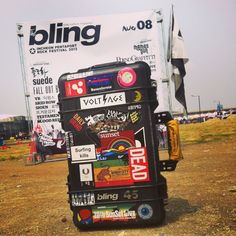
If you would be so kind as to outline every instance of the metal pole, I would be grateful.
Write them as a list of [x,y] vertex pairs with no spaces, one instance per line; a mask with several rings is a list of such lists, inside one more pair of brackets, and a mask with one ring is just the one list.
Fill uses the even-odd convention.
[[200,95],[198,95],[198,99],[199,111],[200,117],[201,115],[201,106],[200,99]]
[[167,84],[168,96],[168,100],[169,110],[171,114],[173,113],[171,97],[171,93],[170,80],[170,76],[169,67],[167,61],[167,53],[165,52],[166,46],[166,44],[164,34],[164,26],[162,12],[160,9],[159,14],[161,15],[161,19],[157,21],[159,22],[157,23],[161,23],[162,38],[163,44],[163,50],[165,66],[166,76],[167,78],[163,80],[162,81],[162,82]]
[[24,62],[22,42],[23,33],[22,35],[21,30],[22,26],[18,24],[17,26],[18,28],[17,37],[18,35],[18,44],[20,59],[21,67],[22,77],[23,85],[25,100],[26,111],[28,124],[28,132],[30,133],[32,131],[31,120],[31,113],[29,99],[30,95],[28,89],[26,76]]

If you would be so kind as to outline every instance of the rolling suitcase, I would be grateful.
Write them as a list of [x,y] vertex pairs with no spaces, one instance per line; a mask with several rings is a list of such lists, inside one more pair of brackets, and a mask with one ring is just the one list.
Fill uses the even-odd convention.
[[149,66],[144,62],[137,62],[132,64],[120,63],[111,63],[98,65],[71,73],[63,74],[58,80],[59,92],[59,104],[62,127],[66,133],[66,138],[69,174],[68,179],[68,190],[70,206],[73,213],[73,219],[76,226],[81,229],[90,229],[96,227],[126,226],[157,224],[162,223],[165,217],[164,200],[167,196],[166,180],[160,173],[158,149],[158,142],[156,135],[154,111],[158,104],[156,97],[156,90],[155,83],[150,78],[151,72]]

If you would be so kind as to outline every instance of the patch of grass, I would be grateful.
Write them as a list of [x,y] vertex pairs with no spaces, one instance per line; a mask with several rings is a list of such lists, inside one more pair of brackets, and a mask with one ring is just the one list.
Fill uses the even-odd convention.
[[0,161],[6,161],[8,159],[4,157],[2,157],[1,156]]
[[236,116],[230,116],[229,118],[224,120],[214,119],[209,120],[205,122],[192,124],[188,124],[180,125],[180,133],[181,143],[184,144],[202,143],[206,142],[223,141],[232,139],[236,138],[235,126],[236,128]]

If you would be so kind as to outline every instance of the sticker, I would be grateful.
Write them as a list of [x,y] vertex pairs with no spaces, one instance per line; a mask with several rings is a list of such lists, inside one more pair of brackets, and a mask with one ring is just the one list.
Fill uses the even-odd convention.
[[135,71],[131,68],[127,68],[129,67],[125,68],[124,68],[118,72],[117,79],[118,84],[122,87],[130,87],[135,84],[136,80],[137,80]]
[[116,120],[121,122],[125,122],[128,121],[129,117],[129,113],[121,111],[113,110],[112,109],[108,109],[106,113],[106,116],[105,116],[107,120]]
[[95,205],[95,197],[94,193],[90,193],[91,192],[87,193],[75,193],[71,194],[72,204],[72,206],[82,206]]
[[143,219],[143,220],[147,220],[151,218],[153,215],[153,211],[152,207],[148,204],[143,204],[139,206],[138,209],[138,213],[139,217]]
[[133,124],[136,123],[141,120],[141,113],[138,111],[134,111],[130,113],[130,119]]
[[100,111],[96,114],[85,117],[85,121],[86,121],[88,126],[91,131],[97,134],[104,132],[104,131],[107,132],[115,131],[124,130],[126,126],[130,123],[129,113],[121,112],[109,109],[109,110],[105,111],[107,110]]
[[107,206],[102,206],[92,207],[93,217],[93,221],[94,223],[108,221],[125,221],[134,220],[137,218],[136,213],[134,209],[134,204],[119,204],[115,205]]
[[130,105],[129,107],[128,105],[128,110],[139,110],[143,107],[140,105]]
[[102,74],[104,75],[99,75],[88,77],[86,78],[87,84],[88,93],[89,92],[98,92],[107,90],[111,90],[113,88],[112,83],[112,74]]
[[88,76],[92,76],[93,75],[93,71],[87,71],[89,72],[85,72],[72,74],[67,75],[66,79],[68,80],[72,80],[77,79],[84,78]]
[[146,147],[146,141],[145,132],[145,128],[143,127],[141,128],[136,132],[135,133],[135,146],[138,147]]
[[65,134],[66,148],[67,156],[69,160],[71,157],[71,151],[70,147],[74,145],[73,137],[73,133],[71,132],[66,132]]
[[142,99],[142,93],[139,91],[135,90],[134,93],[134,101],[137,102],[141,101]]
[[117,105],[121,105],[126,104],[126,101],[125,92],[120,92],[118,93],[106,94],[102,95],[92,96],[80,98],[80,103],[81,109],[85,110],[86,109],[91,109],[103,107],[113,106]]
[[82,128],[85,123],[85,122],[82,117],[81,117],[77,114],[75,114],[69,121],[69,122],[78,132],[81,131]]
[[81,164],[79,165],[80,181],[83,182],[88,182],[93,181],[93,179],[92,164]]
[[126,190],[124,193],[123,198],[125,199],[132,200],[136,200],[140,198],[139,191],[140,190],[132,189],[130,190]]
[[101,114],[103,113],[99,114],[96,114],[92,116],[92,115],[89,116],[85,118],[86,121],[88,126],[96,125],[99,121],[100,122],[104,121],[105,117],[105,114]]
[[66,96],[68,97],[79,96],[87,94],[86,90],[86,86],[85,81],[84,79],[78,79],[80,80],[67,81],[65,82],[65,86]]
[[125,157],[121,159],[112,160],[100,161],[94,163],[94,171],[95,185],[96,187],[117,186],[131,185],[133,182],[132,177],[131,179],[130,169],[127,156],[123,156]]
[[89,209],[86,208],[84,209],[79,210],[78,215],[77,213],[77,218],[80,223],[83,224],[87,224],[92,223],[92,211]]
[[76,163],[88,161],[95,161],[96,159],[96,155],[95,146],[94,144],[91,144],[87,145],[75,146],[71,147],[72,163]]
[[134,182],[145,182],[149,181],[149,177],[148,162],[146,149],[145,147],[141,147],[139,148],[133,148],[128,150],[129,161],[130,165],[131,175]]
[[119,198],[119,194],[117,193],[97,193],[96,196],[96,200],[99,201],[117,201]]
[[102,150],[101,148],[96,150],[96,154],[97,160],[105,160],[118,159],[127,158],[128,156],[128,151],[120,151],[112,149],[113,150]]
[[125,151],[129,148],[131,147],[135,147],[134,136],[134,132],[131,130],[125,130],[127,131],[118,132],[120,131],[115,132],[105,133],[101,133],[99,137],[100,137],[101,144],[101,148],[104,149],[114,149],[118,151]]

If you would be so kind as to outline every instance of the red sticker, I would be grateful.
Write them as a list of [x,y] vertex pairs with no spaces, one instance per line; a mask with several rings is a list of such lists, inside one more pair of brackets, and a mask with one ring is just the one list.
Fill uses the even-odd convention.
[[79,211],[79,215],[81,219],[82,220],[86,220],[91,217],[92,214],[90,210],[88,209],[83,209]]
[[128,130],[124,131],[120,131],[122,132],[116,131],[118,132],[101,133],[100,136],[101,145],[102,149],[114,149],[118,151],[124,152],[125,151],[129,148],[131,147],[135,147],[134,134],[133,130]]
[[122,87],[130,87],[135,84],[136,80],[137,80],[135,71],[131,68],[127,68],[129,67],[125,68],[124,68],[118,72],[117,80],[118,84]]
[[80,80],[67,81],[65,82],[65,86],[66,96],[69,97],[85,95],[87,93],[86,88],[86,84],[84,79],[78,79]]
[[146,149],[145,147],[141,147],[139,148],[133,148],[128,150],[129,161],[131,174],[132,178],[134,182],[146,182],[150,180],[149,178],[148,161]]

